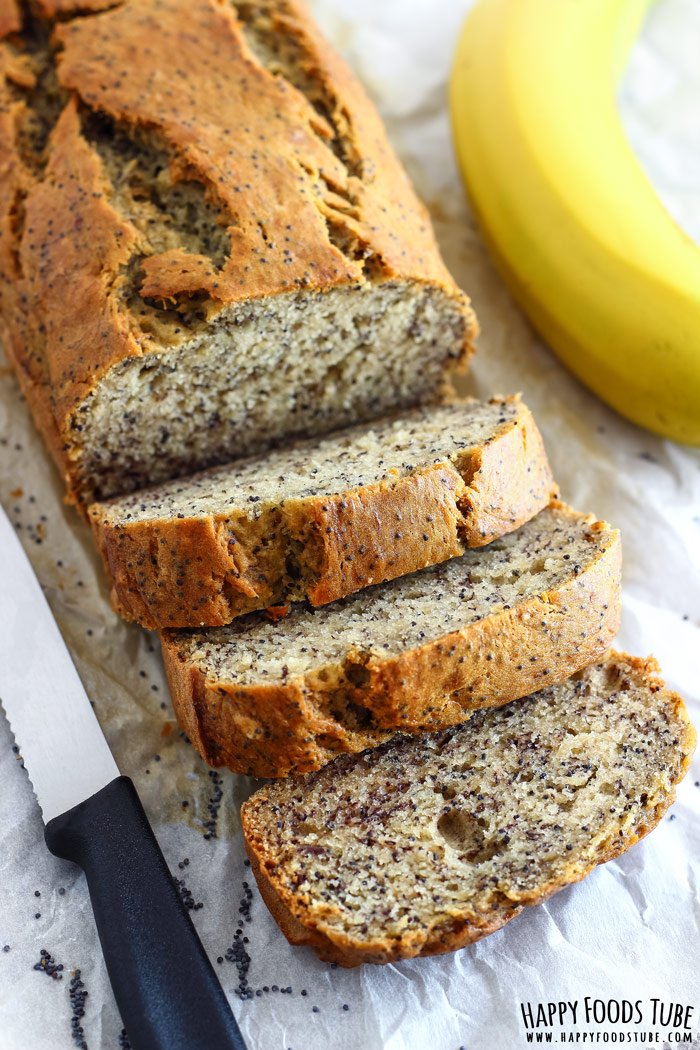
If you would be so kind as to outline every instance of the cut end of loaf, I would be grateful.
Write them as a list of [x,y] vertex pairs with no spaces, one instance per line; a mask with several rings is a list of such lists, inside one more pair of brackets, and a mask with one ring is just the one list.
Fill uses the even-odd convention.
[[141,322],[150,334],[151,350],[139,356],[126,358],[111,369],[72,414],[71,453],[86,495],[105,498],[186,474],[201,467],[263,451],[293,438],[312,436],[440,397],[446,369],[460,366],[471,348],[469,320],[460,297],[426,282],[388,281],[380,283],[358,283],[321,292],[298,292],[225,307],[209,320],[193,312],[185,321],[179,317],[157,327],[145,305]]
[[265,786],[243,805],[242,816],[248,851],[264,898],[291,942],[312,945],[322,958],[346,965],[387,961],[454,950],[499,928],[524,906],[539,903],[556,891],[585,877],[596,865],[620,855],[655,826],[675,796],[675,788],[687,770],[697,739],[681,700],[654,675],[656,665],[615,653],[562,683],[505,706],[477,712],[467,725],[419,738],[400,737],[360,756],[342,756],[320,772]]
[[[476,328],[467,298],[456,288],[439,257],[430,223],[385,137],[380,121],[354,77],[318,34],[303,4],[162,3],[146,0],[138,4],[105,4],[85,19],[80,5],[41,4],[5,28],[3,106],[14,114],[8,141],[7,241],[0,292],[8,349],[35,415],[76,501],[82,505],[272,446],[434,399],[448,371],[465,363]],[[177,38],[179,69],[154,93],[152,80],[172,67],[172,40]],[[131,74],[117,79],[109,73],[127,63]]]

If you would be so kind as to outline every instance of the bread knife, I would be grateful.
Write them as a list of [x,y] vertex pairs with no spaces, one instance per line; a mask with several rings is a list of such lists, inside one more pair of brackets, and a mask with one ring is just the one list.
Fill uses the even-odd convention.
[[78,864],[84,871],[109,977],[130,1043],[135,1050],[246,1050],[243,1040],[227,1000],[167,866],[131,779],[121,776],[33,569],[5,512],[0,510],[0,696],[46,823],[45,840],[51,853]]

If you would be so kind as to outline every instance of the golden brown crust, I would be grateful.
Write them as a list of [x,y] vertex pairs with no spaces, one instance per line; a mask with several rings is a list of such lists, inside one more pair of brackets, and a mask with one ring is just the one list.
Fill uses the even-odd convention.
[[21,17],[19,8],[16,0],[0,0],[0,39],[18,31],[21,27]]
[[79,14],[84,14],[101,11],[117,5],[120,0],[33,0],[33,5],[43,18],[49,19],[60,18],[68,15]]
[[[335,923],[323,921],[323,913],[315,909],[312,894],[295,894],[288,883],[278,876],[277,858],[271,851],[259,821],[254,799],[267,791],[264,787],[242,806],[241,816],[247,854],[263,899],[286,938],[293,944],[311,946],[322,960],[349,967],[365,963],[379,964],[420,956],[427,956],[460,949],[501,928],[525,907],[541,904],[555,893],[584,878],[599,865],[620,856],[655,828],[676,797],[676,788],[689,769],[697,739],[682,698],[668,689],[657,675],[658,666],[653,658],[641,659],[622,653],[610,652],[609,658],[634,670],[644,678],[649,689],[655,693],[663,692],[663,701],[672,707],[674,715],[688,727],[686,737],[680,744],[678,768],[673,771],[670,789],[639,816],[641,820],[622,837],[609,838],[600,844],[593,858],[579,858],[568,866],[564,877],[538,887],[537,892],[522,893],[515,897],[498,896],[497,907],[490,906],[481,910],[471,906],[430,927],[404,933],[397,937],[378,938],[373,941],[348,935]],[[327,910],[331,915],[334,909],[329,903]]]
[[[34,390],[42,385],[47,392],[38,407],[39,425],[70,489],[76,450],[71,429],[66,429],[74,403],[89,394],[98,378],[116,361],[140,352],[127,315],[117,310],[115,289],[106,277],[126,265],[138,240],[134,228],[120,217],[107,200],[106,183],[98,155],[82,136],[76,98],[65,107],[50,137],[49,156],[44,179],[35,185],[25,200],[25,227],[32,234],[23,238],[20,251],[22,271],[31,291],[28,303],[28,315],[43,325],[43,343],[36,339],[36,351],[28,356],[20,353],[16,362],[32,378],[26,392],[34,411]],[[51,407],[51,419],[46,418],[47,402]]]
[[259,840],[245,820],[245,809],[242,813],[245,830],[244,842],[252,871],[264,902],[285,937],[292,945],[311,947],[321,960],[337,964],[345,968],[350,968],[363,964],[383,964],[416,957],[443,954],[457,950],[477,941],[499,929],[523,910],[523,906],[504,900],[499,910],[490,910],[478,916],[456,917],[449,922],[418,935],[407,935],[396,941],[385,940],[373,945],[355,942],[350,938],[332,939],[314,924],[308,915],[303,916],[310,925],[305,925],[277,891],[273,874],[274,862],[260,859],[264,853]]
[[[2,304],[4,339],[30,405],[75,501],[85,500],[74,443],[75,411],[119,361],[161,348],[139,329],[121,294],[127,262],[140,259],[145,276],[140,293],[166,304],[196,294],[206,298],[208,317],[230,302],[395,278],[438,286],[459,303],[464,317],[463,363],[470,352],[475,326],[467,300],[454,285],[439,256],[429,222],[388,142],[376,113],[350,71],[320,37],[300,0],[278,0],[269,16],[271,27],[294,41],[306,72],[324,93],[330,113],[322,116],[301,91],[257,62],[233,7],[204,0],[132,0],[106,11],[101,0],[42,0],[37,9],[49,18],[89,10],[96,13],[57,24],[59,83],[74,97],[51,134],[43,173],[28,163],[11,122],[6,122],[3,148],[21,177],[0,218],[10,235],[6,242],[21,260],[21,272],[6,286]],[[128,126],[135,135],[143,128],[171,154],[171,179],[200,182],[228,229],[231,256],[219,270],[209,258],[177,248],[151,255],[130,221],[114,211],[112,191],[96,148],[87,139],[74,102],[79,97],[82,111],[97,110]],[[6,1],[0,11],[0,32],[17,28],[16,8]],[[177,67],[162,91],[163,71],[173,68],[173,40],[177,40]],[[285,251],[287,227],[295,228],[293,252]],[[26,209],[26,221],[19,223],[17,199]],[[241,18],[257,5],[240,4]],[[9,45],[1,45],[10,61],[14,54]]]
[[[501,424],[488,443],[463,450],[455,460],[430,465],[411,474],[335,494],[287,500],[263,513],[170,517],[112,525],[110,504],[89,507],[89,520],[111,584],[113,609],[151,629],[222,625],[247,612],[307,597],[313,606],[323,605],[375,583],[393,579],[459,555],[468,548],[481,546],[519,527],[547,505],[555,490],[540,434],[528,408],[516,398],[493,398],[492,403],[517,403],[518,416]],[[287,575],[290,556],[298,566],[298,579]]]
[[[178,631],[160,633],[163,656],[175,712],[193,743],[211,765],[226,765],[237,773],[263,777],[276,777],[318,769],[340,752],[355,752],[383,741],[390,730],[416,732],[459,724],[471,710],[503,704],[570,676],[606,652],[619,628],[620,604],[621,544],[618,532],[590,518],[589,534],[603,540],[598,554],[584,570],[556,591],[548,592],[395,657],[355,657],[363,673],[353,681],[340,668],[280,683],[240,686],[208,677],[181,651]],[[196,720],[197,732],[193,737],[189,729]]]
[[273,685],[261,686],[243,702],[229,691],[208,682],[198,669],[179,659],[176,648],[163,645],[163,657],[174,710],[184,732],[201,755],[213,766],[227,765],[242,774],[270,777],[286,776],[290,771],[303,772],[315,770],[329,762],[338,753],[356,753],[383,742],[395,732],[357,728],[334,717],[298,687],[291,690]]
[[[44,334],[40,330],[40,318],[33,316],[29,305],[31,294],[31,276],[24,273],[19,241],[26,218],[23,214],[25,201],[36,180],[18,146],[25,109],[25,103],[18,97],[17,88],[30,89],[36,84],[36,73],[30,58],[7,44],[0,44],[0,272],[0,339],[10,363],[14,366],[21,389],[32,409],[35,422],[59,468],[64,472],[66,462],[62,439],[57,430],[45,364],[39,348],[44,345]],[[17,5],[5,1],[0,8],[0,37],[20,29],[21,19]]]

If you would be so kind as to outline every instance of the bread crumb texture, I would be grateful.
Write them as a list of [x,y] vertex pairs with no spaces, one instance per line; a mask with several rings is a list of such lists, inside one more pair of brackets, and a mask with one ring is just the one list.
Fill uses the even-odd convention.
[[318,606],[366,587],[448,559],[513,530],[548,504],[555,488],[540,436],[530,412],[516,396],[484,402],[469,400],[409,413],[212,470],[89,508],[89,517],[112,587],[113,605],[121,614],[150,628],[221,625],[246,612],[306,599]]
[[264,786],[243,805],[242,816],[247,848],[264,899],[292,943],[312,945],[322,958],[350,966],[363,962],[382,962],[454,950],[496,930],[522,909],[585,877],[596,865],[618,856],[659,823],[689,765],[696,739],[682,701],[656,677],[656,663],[614,653],[563,682],[508,705],[475,713],[466,725],[416,738],[401,736],[364,754],[340,757],[320,772]]
[[303,5],[296,0],[222,5],[211,0],[131,0],[121,3],[45,0],[21,8],[4,0],[0,19],[0,151],[4,174],[0,197],[0,306],[2,337],[36,418],[76,500],[104,498],[272,446],[294,436],[309,436],[437,397],[447,369],[465,364],[476,328],[469,304],[445,270],[426,214],[385,137],[379,118],[351,72],[322,39]]
[[317,768],[339,751],[357,751],[383,739],[377,732],[398,729],[413,731],[459,723],[473,709],[509,701],[567,676],[604,654],[619,626],[620,542],[616,529],[555,501],[517,531],[459,557],[315,609],[297,605],[277,623],[256,612],[219,628],[161,632],[163,652],[174,707],[188,738],[213,765],[228,765],[237,772],[270,777]]

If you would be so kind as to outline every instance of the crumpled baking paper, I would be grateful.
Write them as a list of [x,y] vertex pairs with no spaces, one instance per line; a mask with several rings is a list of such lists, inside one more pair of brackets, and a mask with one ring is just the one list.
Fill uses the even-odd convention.
[[[225,955],[232,942],[247,880],[237,810],[255,783],[222,770],[216,839],[203,838],[215,779],[174,725],[154,636],[115,617],[86,526],[63,504],[61,486],[35,432],[10,371],[2,364],[0,383],[0,501],[17,525],[122,771],[134,779],[173,874],[183,880],[197,904],[193,919],[229,995],[250,1050],[516,1050],[527,1045],[521,1003],[579,1002],[577,1024],[536,1031],[622,1032],[622,1025],[580,1024],[585,999],[640,1001],[648,1023],[653,998],[693,1005],[692,1032],[700,1030],[700,795],[698,762],[681,786],[677,804],[649,839],[481,942],[449,956],[344,971],[319,962],[310,950],[289,947],[253,887],[247,935],[251,987],[285,988],[242,1002],[233,994],[240,977]],[[654,651],[669,682],[687,698],[696,725],[700,724],[700,562],[700,456],[624,422],[580,385],[541,344],[512,302],[481,244],[464,199],[451,150],[445,99],[446,79],[454,43],[470,0],[315,0],[314,9],[326,31],[359,73],[386,120],[391,137],[432,214],[448,266],[473,298],[483,330],[473,368],[462,389],[479,396],[521,390],[535,414],[565,499],[622,527],[624,545],[624,618],[618,645],[642,656]],[[90,1050],[118,1050],[121,1027],[99,948],[84,879],[78,869],[51,856],[44,846],[42,821],[4,716],[0,716],[0,1050],[73,1050],[69,977],[78,968],[88,994],[78,1025]],[[662,0],[651,15],[621,87],[621,106],[629,134],[671,212],[700,242],[700,66],[700,11],[695,0]],[[33,969],[43,948],[65,967],[61,982]],[[677,1045],[663,1028],[656,1045]],[[637,1035],[651,1026],[627,1026]]]

